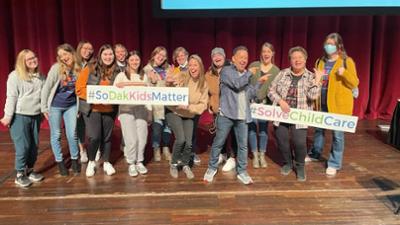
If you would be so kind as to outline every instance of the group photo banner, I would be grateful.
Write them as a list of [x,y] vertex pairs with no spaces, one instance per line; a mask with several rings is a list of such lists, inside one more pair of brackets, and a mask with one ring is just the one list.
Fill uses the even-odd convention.
[[136,105],[142,105],[146,104],[157,105],[188,105],[188,98],[189,96],[187,87],[155,87],[133,86],[128,86],[121,88],[113,86],[87,85],[87,102],[93,104],[113,104]]
[[358,120],[358,117],[354,116],[350,116],[323,112],[304,110],[293,108],[290,109],[290,112],[284,113],[279,106],[275,106],[259,104],[251,104],[251,112],[252,118],[256,119],[272,121],[276,121],[293,124],[297,124],[304,125],[321,128],[348,132],[355,133]]

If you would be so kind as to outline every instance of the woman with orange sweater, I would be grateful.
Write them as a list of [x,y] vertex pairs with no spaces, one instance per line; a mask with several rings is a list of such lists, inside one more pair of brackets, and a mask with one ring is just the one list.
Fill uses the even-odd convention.
[[115,114],[113,105],[93,104],[88,104],[86,101],[87,85],[94,85],[111,86],[116,76],[117,69],[116,71],[115,55],[112,46],[106,44],[101,47],[98,53],[96,64],[92,64],[82,70],[76,82],[76,93],[79,98],[79,111],[83,114],[86,126],[86,133],[88,137],[88,154],[89,162],[86,171],[86,176],[91,178],[95,173],[95,159],[96,153],[101,145],[104,152],[103,155],[104,162],[103,167],[105,173],[110,176],[114,174],[115,170],[109,161],[111,149],[111,136],[114,125],[114,120]]

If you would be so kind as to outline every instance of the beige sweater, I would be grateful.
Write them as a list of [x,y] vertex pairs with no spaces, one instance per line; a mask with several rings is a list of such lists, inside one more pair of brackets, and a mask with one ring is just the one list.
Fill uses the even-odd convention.
[[167,108],[182,117],[188,118],[192,118],[196,115],[200,115],[207,109],[208,101],[208,88],[205,82],[203,89],[199,87],[199,82],[189,78],[187,84],[183,86],[190,88],[189,89],[189,104],[187,109],[182,109],[177,106],[170,106]]

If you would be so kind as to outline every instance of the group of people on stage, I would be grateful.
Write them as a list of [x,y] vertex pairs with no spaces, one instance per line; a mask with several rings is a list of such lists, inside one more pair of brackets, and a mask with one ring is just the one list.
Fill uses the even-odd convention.
[[[48,73],[46,78],[39,72],[37,55],[31,50],[25,48],[17,55],[15,69],[10,73],[7,83],[7,97],[3,117],[0,121],[4,126],[8,126],[15,146],[15,168],[17,172],[15,183],[23,188],[40,181],[45,177],[33,170],[37,158],[40,126],[42,115],[48,120],[50,128],[50,144],[61,176],[67,176],[69,172],[62,151],[61,138],[62,124],[64,124],[71,160],[71,169],[74,174],[80,174],[82,163],[86,163],[86,177],[93,177],[97,171],[96,162],[102,157],[104,174],[111,176],[116,172],[110,160],[111,139],[116,117],[120,120],[122,134],[121,147],[129,167],[128,174],[133,177],[149,172],[144,164],[144,153],[147,142],[148,125],[151,125],[151,141],[154,161],[160,161],[162,157],[170,163],[170,176],[177,179],[181,170],[188,179],[193,179],[192,164],[200,164],[200,159],[195,153],[197,125],[201,114],[206,110],[214,116],[214,122],[209,132],[216,135],[213,140],[207,169],[204,175],[204,181],[211,183],[224,160],[223,172],[236,169],[238,180],[245,184],[254,183],[247,171],[248,143],[252,152],[252,164],[254,168],[267,168],[266,154],[268,141],[268,122],[251,118],[250,103],[278,105],[284,113],[294,108],[352,115],[353,98],[357,96],[358,79],[353,59],[347,55],[340,34],[332,33],[327,36],[323,44],[323,54],[316,62],[313,71],[306,69],[307,51],[299,46],[291,48],[288,54],[291,67],[280,70],[274,63],[275,48],[269,43],[264,43],[261,48],[259,60],[248,65],[248,49],[244,46],[235,47],[231,61],[227,60],[224,49],[217,47],[211,51],[211,66],[206,71],[200,55],[190,55],[184,47],[177,47],[173,53],[173,65],[168,64],[167,50],[160,45],[154,49],[148,62],[144,67],[139,51],[129,51],[121,44],[101,46],[96,57],[91,42],[81,41],[75,50],[70,44],[63,44],[57,47],[57,60]],[[129,86],[189,87],[189,104],[173,106],[151,105],[124,105],[92,104],[86,103],[87,85],[115,86],[121,88]],[[280,171],[283,176],[295,170],[298,181],[306,181],[305,161],[319,161],[324,145],[324,129],[315,128],[314,141],[311,151],[307,154],[307,126],[273,122],[278,148],[283,155],[284,163]],[[344,149],[344,132],[332,130],[333,136],[331,152],[327,162],[326,175],[334,175],[341,168]],[[175,138],[171,154],[169,148],[172,134]],[[291,142],[294,148],[292,153]]]

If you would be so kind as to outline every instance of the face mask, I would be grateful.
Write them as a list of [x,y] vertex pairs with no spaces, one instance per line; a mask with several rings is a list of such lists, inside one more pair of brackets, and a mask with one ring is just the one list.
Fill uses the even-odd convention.
[[325,52],[329,55],[333,54],[333,53],[337,52],[337,48],[336,45],[329,44],[325,44],[324,46]]

